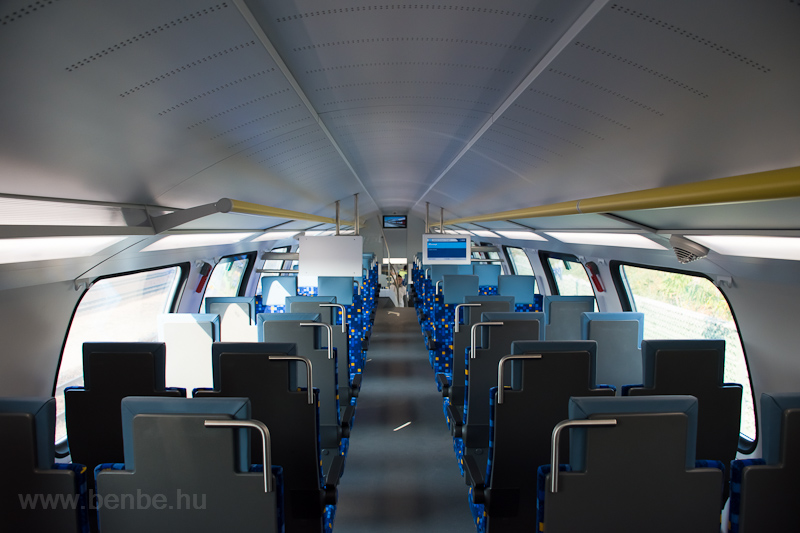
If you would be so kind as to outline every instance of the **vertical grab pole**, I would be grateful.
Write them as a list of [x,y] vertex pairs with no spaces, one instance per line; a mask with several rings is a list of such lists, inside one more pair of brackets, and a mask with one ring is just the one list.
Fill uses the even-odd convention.
[[354,197],[354,231],[356,236],[360,236],[360,224],[359,217],[358,202],[358,198],[359,194],[355,192]]
[[426,206],[425,227],[425,234],[430,233],[429,218],[429,213],[430,203],[426,201]]
[[443,212],[444,214],[444,209],[442,206],[440,209],[440,220],[439,233],[442,234],[444,233],[443,221],[444,217]]
[[335,231],[335,235],[338,236],[340,235],[340,202],[337,200],[335,203],[335,224],[336,228]]

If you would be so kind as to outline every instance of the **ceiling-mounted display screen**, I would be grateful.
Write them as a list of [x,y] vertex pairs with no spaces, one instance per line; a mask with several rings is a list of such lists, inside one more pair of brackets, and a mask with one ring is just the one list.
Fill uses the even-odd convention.
[[407,215],[383,215],[383,228],[390,229],[407,229]]
[[422,246],[423,254],[423,264],[428,265],[466,265],[471,264],[471,238],[468,236],[433,234],[424,234]]

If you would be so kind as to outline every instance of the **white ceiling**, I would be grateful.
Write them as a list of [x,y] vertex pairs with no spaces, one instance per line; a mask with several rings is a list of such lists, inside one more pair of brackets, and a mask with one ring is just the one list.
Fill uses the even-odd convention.
[[[363,0],[227,0],[53,1],[5,0],[0,9],[0,173],[0,193],[189,208],[230,198],[331,217],[335,200],[342,200],[342,216],[352,220],[352,194],[359,193],[361,215],[389,211],[424,213],[425,202],[454,218],[800,165],[800,31],[800,4],[792,1],[708,0],[632,0],[628,1],[504,0],[410,4]],[[616,214],[655,229],[709,226],[716,228],[798,229],[798,201]],[[630,227],[598,214],[586,217],[522,221],[536,228]]]

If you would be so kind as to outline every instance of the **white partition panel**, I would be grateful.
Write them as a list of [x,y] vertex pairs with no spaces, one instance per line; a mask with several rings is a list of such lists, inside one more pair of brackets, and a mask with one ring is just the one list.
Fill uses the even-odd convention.
[[299,268],[298,287],[317,287],[317,276],[345,276],[361,278],[362,270],[363,237],[359,236],[318,236],[312,237],[300,236],[299,241]]

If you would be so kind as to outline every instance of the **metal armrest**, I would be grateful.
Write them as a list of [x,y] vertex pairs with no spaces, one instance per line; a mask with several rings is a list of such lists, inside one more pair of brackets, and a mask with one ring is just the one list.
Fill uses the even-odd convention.
[[450,381],[445,374],[439,372],[436,376],[436,380],[442,392],[443,397],[448,398],[450,397]]
[[448,417],[450,420],[451,435],[456,438],[462,438],[462,429],[463,423],[460,410],[454,408],[452,404],[448,404],[446,407]]

